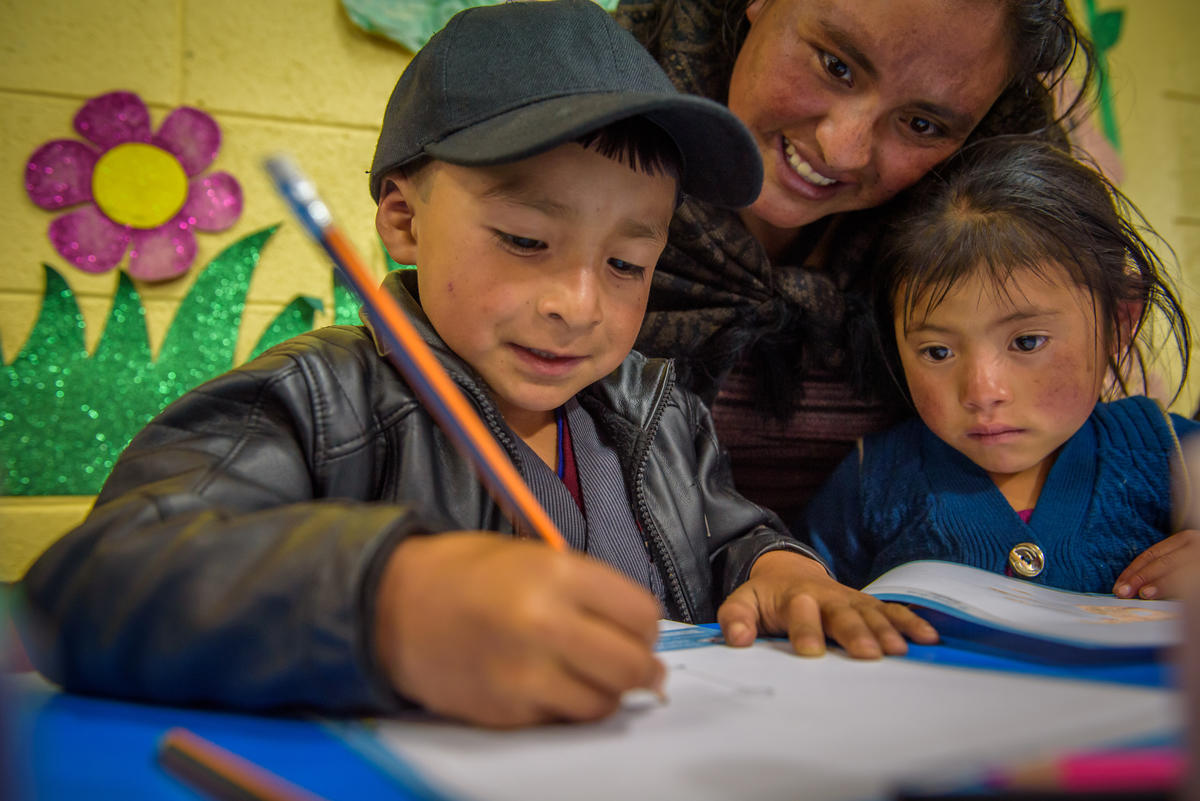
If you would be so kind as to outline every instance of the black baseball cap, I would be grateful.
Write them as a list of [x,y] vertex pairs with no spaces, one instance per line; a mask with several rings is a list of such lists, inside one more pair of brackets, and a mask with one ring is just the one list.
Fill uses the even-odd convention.
[[475,7],[459,12],[415,54],[393,91],[384,116],[370,175],[371,196],[378,201],[384,174],[427,156],[460,166],[487,166],[512,162],[542,153],[621,119],[638,116],[657,124],[672,138],[682,157],[681,190],[697,198],[730,208],[749,205],[759,194],[763,172],[756,144],[741,122],[723,104],[678,92],[650,54],[602,8],[591,0],[519,0],[496,5]]

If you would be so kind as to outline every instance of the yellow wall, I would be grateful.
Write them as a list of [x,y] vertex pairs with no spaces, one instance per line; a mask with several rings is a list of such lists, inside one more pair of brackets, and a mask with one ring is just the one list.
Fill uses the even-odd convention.
[[[1121,187],[1174,251],[1182,274],[1178,285],[1187,310],[1196,327],[1200,330],[1200,52],[1194,44],[1200,29],[1200,6],[1192,0],[1097,0],[1098,9],[1125,8],[1123,33],[1110,58],[1110,73],[1122,143],[1124,177]],[[1181,397],[1171,409],[1190,416],[1200,398],[1200,369],[1193,368]],[[1165,248],[1156,248],[1165,261],[1171,256]]]
[[[246,194],[244,214],[232,229],[216,234],[197,233],[199,251],[190,277],[227,245],[268,224],[288,222],[267,246],[250,289],[238,354],[243,358],[281,305],[299,293],[331,300],[329,267],[291,222],[260,171],[259,159],[282,147],[293,153],[316,181],[355,243],[378,260],[366,181],[379,114],[408,56],[400,47],[362,33],[346,19],[337,0],[0,0],[3,45],[0,49],[0,176],[0,240],[7,246],[0,267],[0,338],[10,362],[27,337],[40,307],[43,261],[64,272],[86,316],[88,347],[95,346],[111,301],[117,272],[90,277],[65,264],[49,244],[45,229],[54,215],[35,207],[25,194],[21,177],[27,157],[44,141],[76,137],[70,122],[83,100],[116,89],[135,91],[149,104],[155,124],[178,105],[192,105],[210,112],[223,128],[223,147],[212,169],[232,172]],[[1175,249],[1189,274],[1184,291],[1193,316],[1200,321],[1200,84],[1200,54],[1189,41],[1200,28],[1200,8],[1191,0],[1127,0],[1124,36],[1110,58],[1124,148],[1126,190]],[[0,579],[15,579],[44,545],[83,516],[90,499],[0,498]],[[157,286],[140,285],[153,348],[158,344],[192,278]],[[1200,394],[1195,380],[1176,410],[1191,410]],[[1101,1],[1101,10],[1119,5]]]
[[[86,343],[93,349],[101,333],[116,284],[117,271],[93,277],[71,267],[51,247],[45,229],[55,214],[36,207],[24,193],[23,174],[26,160],[41,143],[58,138],[79,139],[71,120],[84,100],[115,89],[135,91],[149,105],[155,127],[177,105],[195,106],[212,114],[222,128],[223,146],[211,169],[231,172],[243,186],[245,210],[233,228],[213,235],[197,231],[198,253],[188,278],[160,285],[139,284],[152,347],[156,349],[197,272],[226,246],[267,224],[286,222],[265,248],[249,291],[237,356],[242,360],[282,305],[299,293],[324,299],[327,310],[332,304],[329,264],[292,223],[258,165],[262,157],[282,148],[292,153],[314,180],[360,251],[375,258],[381,276],[384,270],[373,231],[373,210],[366,181],[381,111],[409,56],[402,47],[363,33],[350,23],[335,0],[0,0],[3,45],[0,49],[0,177],[0,240],[6,245],[0,265],[0,333],[6,361],[11,361],[30,333],[41,305],[44,262],[63,273],[78,299],[87,324]],[[90,499],[0,498],[0,579],[14,579],[51,538],[65,531],[86,512]]]

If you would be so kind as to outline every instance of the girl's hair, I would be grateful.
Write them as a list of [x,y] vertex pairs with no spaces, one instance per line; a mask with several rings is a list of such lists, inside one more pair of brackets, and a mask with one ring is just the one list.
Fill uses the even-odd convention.
[[[1062,267],[1076,284],[1091,292],[1104,347],[1117,352],[1109,360],[1115,378],[1126,391],[1126,379],[1140,368],[1144,384],[1146,376],[1137,341],[1154,353],[1158,343],[1148,322],[1156,316],[1166,323],[1182,361],[1182,376],[1186,376],[1190,353],[1190,329],[1180,302],[1167,281],[1162,263],[1138,230],[1154,235],[1134,206],[1101,173],[1051,143],[1026,137],[1000,137],[967,147],[907,192],[885,238],[875,292],[879,326],[893,375],[900,374],[892,323],[897,300],[906,318],[934,309],[958,280],[983,270],[1001,290],[1013,272],[1029,269],[1049,280],[1055,267]],[[1116,338],[1133,323],[1130,340]]]
[[[976,129],[975,138],[1014,133],[1052,133],[1057,124],[1071,129],[1077,111],[1094,88],[1095,65],[1094,48],[1089,38],[1077,28],[1068,11],[1066,0],[989,0],[1003,3],[1007,11],[1007,28],[1011,51],[1010,82]],[[750,27],[745,13],[752,0],[725,0],[720,11],[719,31],[712,32],[714,45],[712,56],[726,81],[719,98],[725,100],[735,60]],[[663,0],[656,29],[645,44],[652,53],[660,53],[665,27],[678,3],[697,0]],[[1074,92],[1068,91],[1065,81],[1068,70],[1074,70],[1073,78],[1078,87]],[[1055,95],[1061,95],[1059,104],[1054,102]]]

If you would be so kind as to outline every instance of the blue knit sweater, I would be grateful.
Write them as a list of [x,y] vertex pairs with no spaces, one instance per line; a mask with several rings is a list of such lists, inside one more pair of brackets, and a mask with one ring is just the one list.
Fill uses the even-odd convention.
[[935,435],[918,419],[859,441],[859,449],[845,459],[810,505],[796,530],[816,548],[842,582],[859,588],[894,566],[918,559],[946,560],[1004,573],[1010,548],[1023,541],[1038,544],[1045,555],[1045,569],[1031,581],[1070,590],[1109,593],[1118,574],[1144,549],[1174,532],[1170,512],[1170,475],[1173,464],[1181,459],[1179,439],[1200,427],[1199,423],[1165,412],[1153,401],[1143,396],[1097,405],[1087,422],[1060,450],[1028,524],[1021,520],[985,471]]

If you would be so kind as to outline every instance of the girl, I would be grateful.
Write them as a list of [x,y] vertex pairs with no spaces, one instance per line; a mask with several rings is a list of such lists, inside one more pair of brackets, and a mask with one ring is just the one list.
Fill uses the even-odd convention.
[[1197,532],[1176,532],[1169,509],[1171,470],[1181,459],[1179,439],[1200,425],[1166,412],[1147,396],[1098,403],[1106,388],[1125,390],[1131,375],[1143,373],[1135,342],[1153,345],[1149,320],[1157,310],[1174,339],[1187,374],[1189,326],[1155,256],[1129,220],[1130,205],[1101,175],[1049,143],[1003,137],[970,148],[916,189],[893,226],[883,261],[876,304],[890,363],[902,367],[905,389],[920,418],[862,440],[810,505],[800,527],[842,581],[858,588],[897,564],[922,558],[955,561],[1071,590],[1157,597],[1172,593],[1179,577],[1171,567],[1188,560]]

